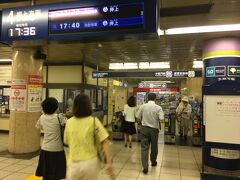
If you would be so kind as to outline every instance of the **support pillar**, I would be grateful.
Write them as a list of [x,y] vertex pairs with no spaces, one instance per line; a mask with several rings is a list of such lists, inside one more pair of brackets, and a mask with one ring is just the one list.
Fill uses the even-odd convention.
[[203,141],[203,179],[223,179],[225,180],[236,179],[240,177],[240,133],[239,129],[240,125],[240,61],[240,38],[236,37],[237,38],[222,38],[205,41],[203,49],[204,66],[203,87]]
[[[40,148],[40,132],[35,126],[38,119],[41,113],[41,109],[40,106],[42,99],[41,100],[42,82],[40,79],[42,78],[43,61],[34,59],[34,55],[37,49],[28,47],[26,48],[13,48],[12,65],[12,83],[10,101],[11,111],[10,115],[9,132],[9,152],[17,154],[29,153],[38,151]],[[36,82],[29,80],[30,75],[32,77],[36,77],[35,80]],[[29,86],[29,82],[36,85]],[[31,89],[29,92],[29,87]]]

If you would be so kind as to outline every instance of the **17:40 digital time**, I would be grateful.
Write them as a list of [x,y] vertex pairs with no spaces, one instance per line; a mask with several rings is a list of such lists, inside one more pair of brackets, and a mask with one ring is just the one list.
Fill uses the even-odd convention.
[[14,28],[10,28],[8,31],[8,37],[13,37],[28,36],[32,36],[36,35],[36,27],[16,27]]

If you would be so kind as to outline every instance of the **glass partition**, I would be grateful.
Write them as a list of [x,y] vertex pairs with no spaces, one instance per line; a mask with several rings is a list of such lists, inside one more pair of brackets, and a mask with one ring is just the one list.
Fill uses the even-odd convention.
[[64,89],[48,89],[49,95],[49,97],[53,97],[57,99],[59,103],[59,112],[63,113],[64,111],[64,101],[63,103],[64,97]]

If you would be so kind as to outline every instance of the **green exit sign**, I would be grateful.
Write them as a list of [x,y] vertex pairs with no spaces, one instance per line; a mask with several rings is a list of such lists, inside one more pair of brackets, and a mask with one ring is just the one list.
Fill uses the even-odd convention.
[[240,77],[240,66],[228,66],[228,76],[231,76]]

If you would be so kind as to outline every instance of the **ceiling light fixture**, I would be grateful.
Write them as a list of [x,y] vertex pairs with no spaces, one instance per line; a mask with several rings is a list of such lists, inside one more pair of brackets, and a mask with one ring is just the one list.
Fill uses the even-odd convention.
[[12,59],[0,59],[0,62],[12,62]]
[[170,67],[170,63],[168,62],[144,62],[136,63],[138,62],[134,62],[130,63],[109,63],[109,69],[115,70],[122,69],[169,69]]
[[151,63],[147,62],[140,62],[139,65],[139,69],[169,69],[170,67],[170,63],[168,62],[149,62]]
[[109,69],[115,70],[122,69],[138,69],[138,63],[110,63],[109,65]]
[[142,83],[147,83],[145,84],[149,83],[156,84],[171,83],[176,83],[172,81],[142,81]]
[[165,34],[164,30],[161,30],[159,27],[157,31],[159,37],[160,36],[161,36]]
[[168,62],[150,62],[150,69],[169,69],[170,67],[170,63]]
[[124,63],[124,69],[138,69],[138,63]]
[[203,61],[193,61],[193,68],[203,68]]
[[139,65],[139,69],[149,69],[150,67],[150,66],[149,62],[140,62]]
[[110,63],[109,65],[109,69],[124,69],[123,64],[124,63]]
[[200,33],[217,32],[234,31],[240,31],[240,24],[230,24],[226,25],[219,25],[201,26],[188,27],[176,28],[171,28],[166,30],[165,33],[167,35],[187,34],[196,33]]

